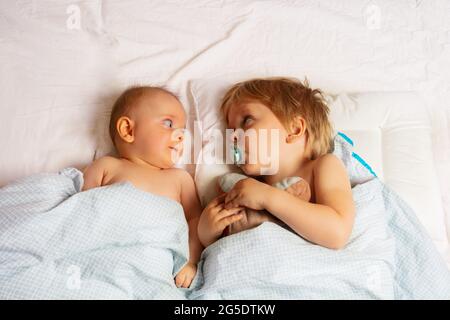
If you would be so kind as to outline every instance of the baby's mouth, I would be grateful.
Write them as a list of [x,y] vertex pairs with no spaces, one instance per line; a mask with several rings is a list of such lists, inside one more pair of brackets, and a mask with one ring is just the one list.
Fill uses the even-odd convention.
[[180,149],[175,147],[170,147],[168,148],[178,153],[180,152]]

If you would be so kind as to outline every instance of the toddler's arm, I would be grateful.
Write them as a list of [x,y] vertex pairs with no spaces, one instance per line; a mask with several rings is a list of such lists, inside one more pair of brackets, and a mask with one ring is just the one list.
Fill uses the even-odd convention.
[[314,183],[316,203],[308,203],[297,198],[285,192],[280,192],[276,189],[272,190],[273,195],[266,208],[270,212],[286,223],[297,233],[310,241],[329,248],[336,249],[342,248],[346,245],[351,233],[354,220],[355,211],[349,179],[344,166],[340,160],[332,155],[326,155],[317,161],[314,171]]
[[239,181],[228,193],[225,199],[225,209],[242,206],[258,210],[265,209],[285,223],[299,235],[312,242],[333,249],[339,249],[345,246],[351,234],[355,211],[350,183],[345,167],[339,159],[333,155],[326,155],[317,160],[313,169],[314,179],[315,203],[309,203],[297,197],[292,194],[250,178]]

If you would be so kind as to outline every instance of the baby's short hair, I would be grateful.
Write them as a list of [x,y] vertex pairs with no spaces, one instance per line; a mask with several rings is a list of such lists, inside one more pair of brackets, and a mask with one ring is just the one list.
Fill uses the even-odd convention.
[[163,87],[149,86],[133,86],[124,91],[117,99],[114,104],[111,113],[110,121],[109,126],[109,133],[113,143],[116,147],[116,142],[115,140],[117,132],[116,126],[117,122],[120,117],[129,115],[131,110],[136,106],[136,102],[146,93],[150,94],[159,92],[163,92],[175,97],[178,101],[179,99],[175,94]]
[[270,78],[259,78],[237,83],[229,89],[222,100],[221,109],[226,117],[228,111],[231,106],[246,102],[256,101],[263,104],[271,109],[288,131],[289,125],[296,115],[304,118],[306,122],[306,130],[312,159],[316,159],[322,155],[329,153],[332,147],[332,136],[333,130],[330,122],[328,118],[329,109],[323,97],[322,92],[318,89],[311,89],[306,78],[303,84],[300,80],[293,78],[274,77]]

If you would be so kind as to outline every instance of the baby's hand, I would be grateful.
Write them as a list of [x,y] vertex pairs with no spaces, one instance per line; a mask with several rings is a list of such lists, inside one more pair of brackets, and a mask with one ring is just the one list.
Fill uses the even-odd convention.
[[188,262],[180,271],[176,276],[175,279],[175,283],[177,287],[188,288],[191,284],[195,276],[197,271],[197,267],[195,263]]
[[305,201],[309,202],[311,198],[311,190],[309,184],[303,179],[301,179],[301,180],[293,184],[286,189],[285,190],[289,193]]
[[243,215],[244,208],[239,207],[228,210],[224,208],[224,204],[223,202],[226,194],[222,194],[211,201],[204,209],[200,217],[198,225],[198,235],[200,240],[204,247],[207,247],[221,237],[225,229],[231,224],[243,218],[244,214]]

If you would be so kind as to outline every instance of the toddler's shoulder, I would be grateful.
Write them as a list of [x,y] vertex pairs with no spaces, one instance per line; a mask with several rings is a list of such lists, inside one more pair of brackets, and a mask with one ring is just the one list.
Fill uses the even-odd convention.
[[350,190],[350,181],[347,173],[347,169],[341,159],[332,154],[327,154],[317,159],[315,165],[313,169],[314,177],[314,183],[317,191],[317,187],[318,187],[324,190],[337,189],[345,188]]
[[313,168],[314,172],[325,171],[340,169],[345,169],[345,167],[342,161],[338,157],[333,154],[329,153],[321,156],[315,160],[314,161]]

